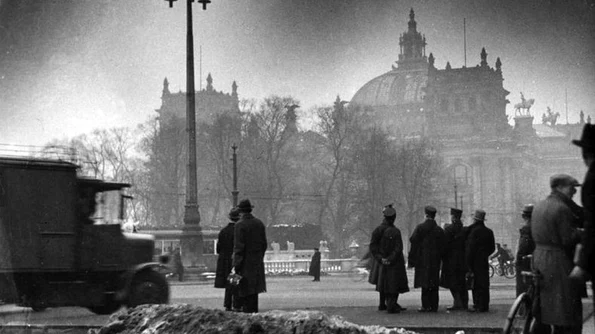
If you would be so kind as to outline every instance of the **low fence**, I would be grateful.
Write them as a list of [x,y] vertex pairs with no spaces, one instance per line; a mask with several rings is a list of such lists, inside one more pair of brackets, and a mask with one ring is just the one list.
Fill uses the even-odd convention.
[[[298,259],[294,260],[270,260],[264,262],[265,268],[265,272],[268,274],[279,274],[284,273],[295,274],[309,271],[311,261],[308,259]],[[321,272],[331,273],[348,272],[359,264],[359,259],[355,258],[349,259],[321,259]]]

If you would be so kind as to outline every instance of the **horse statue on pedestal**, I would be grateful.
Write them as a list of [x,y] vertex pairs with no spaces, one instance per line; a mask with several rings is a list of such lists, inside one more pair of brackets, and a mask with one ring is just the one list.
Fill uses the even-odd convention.
[[530,116],[530,109],[534,103],[535,101],[534,99],[530,99],[526,100],[524,97],[523,93],[521,91],[521,103],[518,103],[514,105],[515,111],[515,115],[524,116]]

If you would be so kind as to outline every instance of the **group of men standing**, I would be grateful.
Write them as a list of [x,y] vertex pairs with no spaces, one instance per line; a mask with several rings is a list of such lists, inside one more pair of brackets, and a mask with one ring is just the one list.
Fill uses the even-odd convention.
[[[473,217],[473,223],[465,228],[461,220],[463,210],[451,208],[451,222],[442,229],[435,220],[437,209],[428,205],[424,210],[425,220],[415,228],[409,240],[411,245],[408,257],[407,267],[415,268],[414,279],[414,288],[421,288],[421,307],[417,312],[437,312],[439,301],[439,287],[450,288],[454,302],[452,306],[447,307],[447,311],[466,310],[473,312],[487,312],[489,308],[489,266],[488,259],[495,249],[495,241],[493,231],[485,226],[485,211],[477,210]],[[384,221],[373,231],[370,244],[370,252],[374,260],[370,275],[369,282],[376,285],[376,289],[379,293],[379,310],[386,310],[390,313],[397,313],[404,310],[397,302],[399,294],[409,291],[403,252],[403,244],[400,231],[394,224],[397,212],[389,205],[383,209]],[[472,290],[473,298],[472,308],[469,308],[468,288]]]

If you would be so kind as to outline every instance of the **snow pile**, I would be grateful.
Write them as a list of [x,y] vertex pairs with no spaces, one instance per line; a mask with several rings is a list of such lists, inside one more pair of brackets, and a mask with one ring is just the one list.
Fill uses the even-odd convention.
[[129,334],[204,333],[232,333],[237,334],[248,333],[252,334],[261,333],[270,333],[321,334],[325,333],[340,334],[416,334],[402,329],[391,329],[379,326],[362,326],[348,322],[337,316],[329,316],[319,311],[271,311],[255,314],[236,313],[213,309],[208,309],[186,304],[176,304],[174,305],[143,305],[116,313],[111,316],[108,324],[100,329],[91,330],[89,334]]

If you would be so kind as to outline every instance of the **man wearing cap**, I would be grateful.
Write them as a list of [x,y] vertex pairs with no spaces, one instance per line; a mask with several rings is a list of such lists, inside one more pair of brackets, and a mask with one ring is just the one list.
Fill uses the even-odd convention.
[[577,228],[573,227],[577,219],[573,207],[577,205],[571,200],[579,184],[577,180],[567,174],[557,174],[550,178],[551,193],[547,198],[536,204],[533,210],[531,233],[536,246],[533,255],[533,267],[541,273],[543,277],[540,291],[541,307],[541,319],[544,324],[556,326],[556,332],[580,333],[582,329],[582,320],[581,285],[571,280],[569,276],[573,268],[573,256],[574,250],[580,239],[580,234]]
[[435,218],[437,210],[432,206],[426,206],[424,210],[425,212],[425,221],[417,226],[410,238],[411,247],[408,259],[408,267],[415,267],[414,282],[414,288],[421,287],[421,307],[417,312],[437,312],[439,300],[440,269],[445,239],[444,232],[441,227],[436,224]]
[[[584,231],[580,243],[577,247],[576,253],[574,259],[574,267],[571,273],[571,278],[584,282],[595,277],[595,253],[594,249],[595,237],[595,144],[595,125],[591,124],[585,124],[580,140],[572,140],[573,143],[581,148],[583,160],[588,168],[581,190],[581,201],[584,211]],[[592,286],[594,292],[593,295],[595,305],[595,283]]]
[[473,222],[467,229],[467,236],[465,246],[465,257],[468,270],[468,277],[472,277],[473,283],[471,287],[473,300],[473,308],[468,309],[471,312],[488,312],[490,299],[489,288],[489,257],[495,250],[495,240],[493,231],[485,225],[486,217],[486,212],[483,210],[476,210],[473,216]]
[[453,305],[446,308],[448,311],[467,310],[468,306],[468,292],[465,283],[465,276],[467,269],[465,262],[465,232],[461,218],[463,211],[457,208],[451,208],[451,224],[447,224],[444,228],[445,240],[445,245],[441,275],[440,286],[449,289],[453,297]]
[[228,215],[230,222],[219,232],[216,250],[218,255],[215,280],[214,284],[215,288],[225,288],[224,301],[224,307],[226,311],[241,311],[241,307],[237,289],[237,287],[230,284],[227,279],[232,269],[234,242],[234,231],[236,222],[240,219],[240,214],[238,208],[232,208]]
[[239,285],[239,289],[238,293],[241,299],[242,305],[242,311],[246,313],[258,313],[258,294],[266,291],[266,286],[264,262],[265,253],[268,246],[266,236],[265,226],[262,221],[253,216],[251,212],[253,207],[251,203],[248,199],[244,199],[239,202],[238,207],[240,214],[240,219],[235,226],[234,235],[234,244],[233,267],[236,273],[242,276]]
[[386,310],[390,313],[397,313],[406,309],[398,305],[398,298],[399,294],[409,291],[404,259],[402,252],[403,248],[402,240],[400,230],[393,225],[396,218],[396,210],[390,205],[386,205],[382,211],[384,219],[381,224],[372,233],[369,248],[372,259],[372,267],[369,278],[369,283],[376,285],[376,289],[379,293],[379,303],[378,310],[382,311]]
[[519,229],[520,236],[515,260],[516,278],[516,295],[518,296],[528,289],[529,285],[521,274],[522,271],[531,271],[531,260],[528,258],[524,258],[528,255],[532,254],[535,248],[535,243],[531,235],[531,223],[533,208],[533,204],[525,205],[521,213],[521,216],[523,220],[523,226]]

